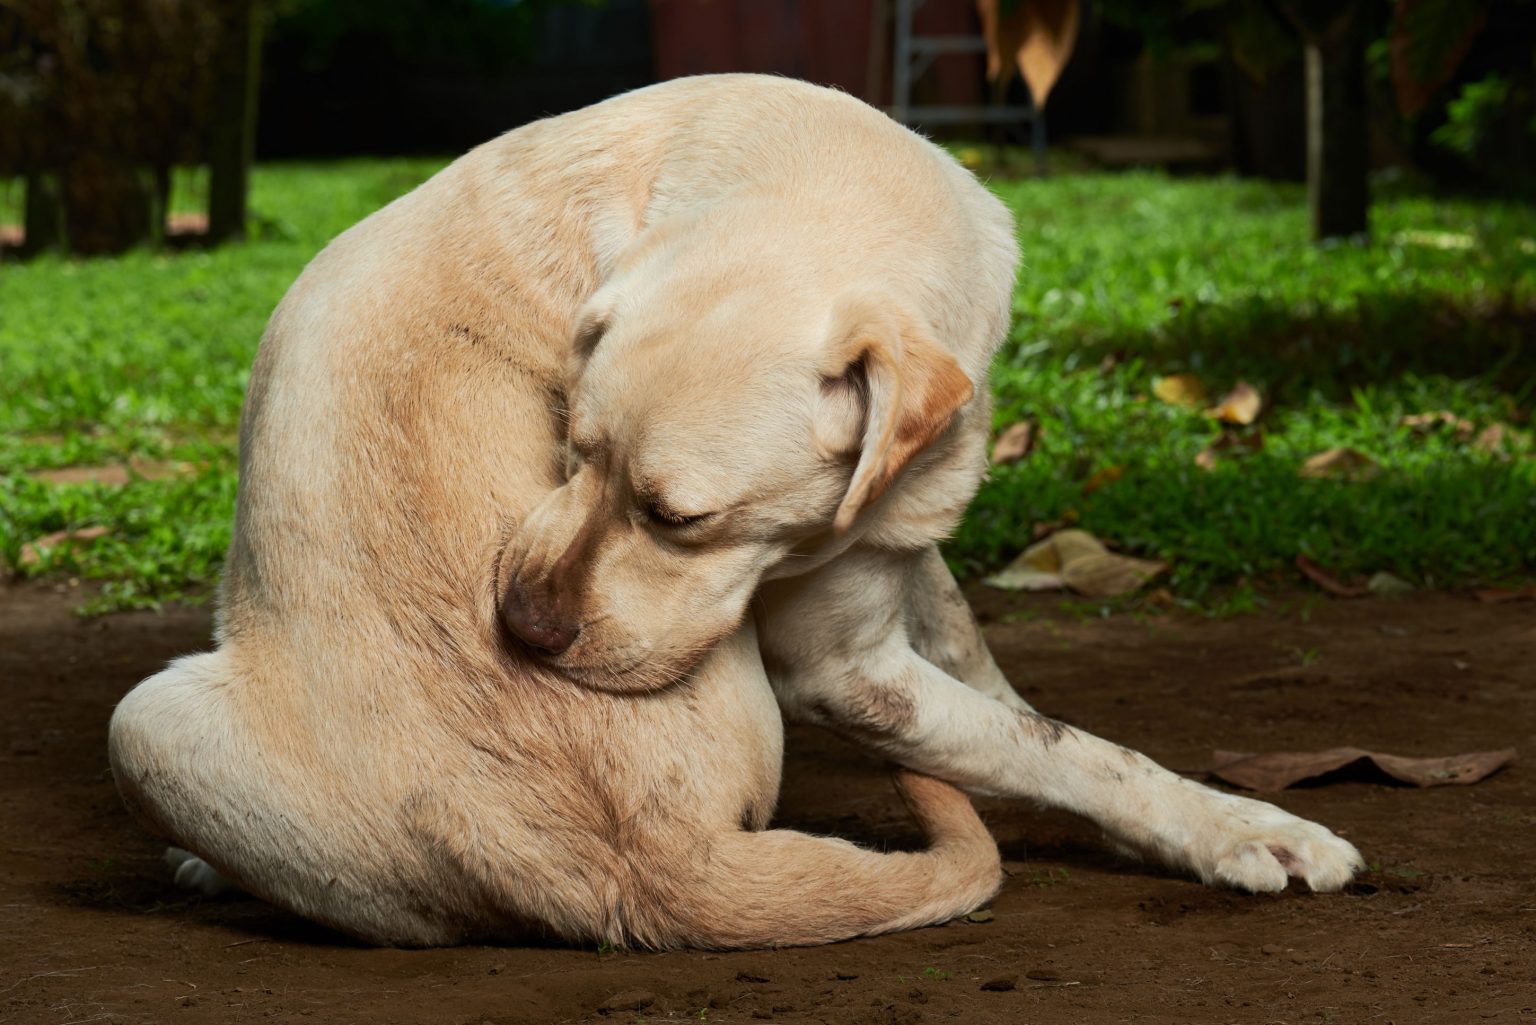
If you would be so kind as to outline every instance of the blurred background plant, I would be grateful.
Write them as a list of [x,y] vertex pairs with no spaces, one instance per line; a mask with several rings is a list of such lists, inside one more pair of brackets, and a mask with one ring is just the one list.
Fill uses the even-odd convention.
[[[1170,564],[1157,586],[1206,609],[1252,608],[1254,589],[1302,581],[1298,555],[1350,588],[1384,573],[1409,586],[1521,586],[1536,573],[1536,220],[1531,205],[1536,177],[1536,3],[1531,0],[1096,0],[998,0],[996,12],[1056,27],[1029,74],[989,85],[980,14],[968,0],[477,0],[0,0],[0,558],[16,575],[99,579],[95,610],[206,596],[217,578],[232,516],[238,408],[263,323],[289,283],[330,237],[426,178],[458,151],[529,120],[676,75],[745,69],[830,83],[884,107],[894,104],[896,39],[931,40],[939,53],[910,79],[910,108],[972,113],[927,127],[1015,210],[1024,254],[1013,328],[993,371],[998,424],[1017,452],[996,465],[947,553],[964,574],[989,572],[1063,525],[1086,528],[1118,550]],[[1318,180],[1330,168],[1348,202],[1323,205]],[[1026,81],[1052,83],[1046,116],[1036,118]]]

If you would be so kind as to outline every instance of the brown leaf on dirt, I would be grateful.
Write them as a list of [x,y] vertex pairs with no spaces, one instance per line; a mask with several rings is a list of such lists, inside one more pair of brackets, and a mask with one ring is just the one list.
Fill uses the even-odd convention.
[[1419,787],[1474,784],[1515,760],[1516,752],[1513,748],[1440,757],[1407,757],[1371,751],[1356,747],[1342,747],[1317,752],[1276,752],[1248,754],[1217,750],[1213,756],[1212,775],[1231,784],[1253,790],[1270,791],[1282,790],[1297,783],[1346,769],[1360,770],[1372,767],[1401,782]]
[[1371,593],[1368,586],[1345,581],[1336,574],[1304,555],[1296,555],[1295,563],[1300,571],[1325,591],[1338,597],[1353,598],[1363,597]]
[[1031,546],[1002,571],[983,580],[987,585],[1007,590],[1051,590],[1068,589],[1089,597],[1115,597],[1133,592],[1167,568],[1161,561],[1136,559],[1110,552],[1103,543],[1085,530],[1070,529],[1060,531]]
[[1224,423],[1236,425],[1248,425],[1253,423],[1263,408],[1263,400],[1256,388],[1245,382],[1238,382],[1230,392],[1219,401],[1217,405],[1206,411],[1206,415],[1217,419]]
[[1081,558],[1063,566],[1062,579],[1068,588],[1084,596],[1101,598],[1116,597],[1132,593],[1165,570],[1167,564],[1154,560],[1143,560],[1112,553]]
[[1008,427],[998,437],[991,452],[991,462],[995,465],[1007,465],[1020,461],[1031,453],[1038,439],[1039,431],[1038,427],[1033,421],[1021,421]]
[[1404,416],[1398,422],[1398,426],[1410,429],[1414,434],[1425,435],[1442,428],[1449,430],[1458,440],[1465,441],[1471,438],[1475,428],[1471,422],[1448,411],[1441,410]]
[[1519,601],[1536,600],[1536,585],[1517,589],[1501,588],[1480,589],[1474,592],[1475,598],[1480,602],[1488,604],[1499,604]]
[[1263,450],[1265,443],[1264,435],[1260,431],[1246,432],[1225,431],[1197,454],[1194,461],[1199,468],[1209,471],[1214,470],[1222,458],[1221,454],[1229,452],[1236,454],[1257,452]]
[[1302,477],[1325,479],[1367,479],[1380,473],[1380,466],[1373,458],[1357,450],[1346,448],[1331,448],[1315,454],[1305,461],[1299,472]]
[[112,464],[96,466],[76,466],[29,472],[29,477],[42,483],[60,485],[69,485],[93,483],[111,487],[122,487],[138,477],[147,480],[159,480],[191,472],[195,469],[194,464],[182,462],[159,462],[146,460],[130,459],[127,464]]
[[1088,495],[1121,479],[1124,473],[1123,467],[1112,465],[1101,468],[1093,473],[1085,482],[1083,486],[1083,494]]
[[1192,408],[1203,405],[1206,400],[1206,391],[1202,382],[1196,376],[1189,374],[1180,374],[1157,378],[1151,388],[1153,396],[1165,403]]
[[71,530],[59,531],[45,535],[23,545],[19,557],[19,566],[26,567],[37,565],[42,561],[45,553],[52,550],[69,547],[82,547],[110,532],[110,528],[103,526],[95,526]]

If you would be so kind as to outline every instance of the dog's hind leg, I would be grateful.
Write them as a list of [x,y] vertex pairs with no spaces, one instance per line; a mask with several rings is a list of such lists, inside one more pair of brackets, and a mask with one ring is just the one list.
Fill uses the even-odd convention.
[[391,824],[381,807],[378,811],[356,799],[352,806],[338,805],[334,792],[348,793],[339,770],[296,729],[284,733],[262,732],[252,720],[248,690],[262,679],[228,650],[180,658],[127,693],[114,712],[109,733],[109,754],[115,782],[128,808],[151,832],[173,845],[165,859],[178,885],[207,895],[231,885],[326,925],[377,942],[424,945],[451,940],[455,935],[400,891],[389,859],[369,858],[368,830],[381,838],[372,846],[387,850]]
[[905,627],[914,649],[924,658],[954,678],[1016,710],[1029,711],[1031,706],[1014,688],[996,664],[980,627],[958,584],[936,546],[930,546],[926,551],[912,559],[911,571],[902,595],[905,612]]

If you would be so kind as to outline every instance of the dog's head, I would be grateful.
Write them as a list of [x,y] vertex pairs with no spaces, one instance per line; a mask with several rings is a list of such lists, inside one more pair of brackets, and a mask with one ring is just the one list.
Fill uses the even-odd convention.
[[576,320],[569,391],[567,482],[535,507],[514,532],[497,573],[502,615],[508,630],[550,664],[591,685],[618,690],[646,690],[674,680],[739,623],[756,588],[766,575],[789,575],[822,562],[857,537],[876,502],[914,458],[940,438],[973,394],[973,383],[953,358],[893,296],[774,276],[739,264],[727,269],[642,261],[595,294]]

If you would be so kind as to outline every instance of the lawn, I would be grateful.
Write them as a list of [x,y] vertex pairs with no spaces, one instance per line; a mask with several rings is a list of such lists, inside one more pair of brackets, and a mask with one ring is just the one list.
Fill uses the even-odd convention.
[[[1012,333],[993,374],[999,427],[1023,419],[1038,425],[1038,445],[1023,461],[994,469],[948,552],[968,574],[997,566],[1030,542],[1036,525],[1071,520],[1129,552],[1168,560],[1171,592],[1206,608],[1238,608],[1291,576],[1300,553],[1344,575],[1387,571],[1418,586],[1512,585],[1536,576],[1536,448],[1528,418],[1536,397],[1536,213],[1526,206],[1383,191],[1374,210],[1375,244],[1318,248],[1307,243],[1304,193],[1294,186],[1140,173],[992,182],[1019,217],[1024,256]],[[377,160],[259,167],[253,183],[254,240],[222,251],[142,252],[117,259],[0,264],[0,558],[24,575],[65,574],[105,581],[98,611],[208,594],[228,540],[235,485],[235,428],[248,369],[267,315],[304,264],[331,236],[432,173],[437,160]],[[1223,428],[1204,411],[1241,380],[1265,399],[1255,424]],[[1307,459],[1335,447],[1358,453],[1352,473],[1302,476]],[[126,467],[126,481],[56,482],[38,473],[68,467]],[[57,531],[105,527],[95,539],[27,552],[27,543]],[[1163,378],[1209,394],[1186,405],[1155,397]],[[1224,430],[1233,437],[1210,469],[1195,460]],[[14,193],[0,188],[0,221],[14,219]],[[1444,412],[1437,425],[1404,426],[1405,416]]]

